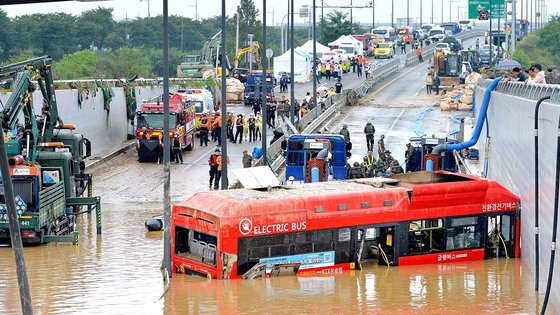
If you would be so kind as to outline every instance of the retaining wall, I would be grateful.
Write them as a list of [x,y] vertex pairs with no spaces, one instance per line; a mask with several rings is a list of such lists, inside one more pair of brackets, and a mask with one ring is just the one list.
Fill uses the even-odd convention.
[[[534,140],[534,115],[536,100],[541,94],[535,92],[536,87],[517,85],[501,83],[492,95],[488,110],[488,133],[491,138],[488,142],[486,127],[484,127],[479,142],[480,160],[482,165],[487,154],[488,156],[488,178],[496,180],[519,196],[522,200],[521,221],[521,253],[523,262],[534,276],[535,269],[534,186],[535,161]],[[555,187],[555,175],[558,128],[560,112],[560,101],[554,96],[552,102],[545,102],[540,106],[539,123],[539,185],[540,265],[540,293],[545,293],[550,256]],[[556,255],[554,275],[550,301],[558,309],[560,305],[560,255]],[[485,89],[489,81],[483,81],[475,89],[475,102],[477,112],[480,107]],[[560,90],[557,86],[540,86],[539,89],[557,96]],[[523,285],[534,287],[534,281]],[[488,155],[485,151],[489,141]]]
[[[88,99],[84,96],[81,106],[78,105],[78,90],[57,90],[56,92],[59,114],[64,123],[77,125],[75,132],[81,133],[92,142],[92,157],[101,157],[122,148],[127,140],[128,131],[133,129],[130,123],[127,119],[126,112],[127,108],[123,88],[119,87],[113,87],[114,95],[110,105],[110,111],[108,112],[104,109],[102,92],[99,88],[95,96],[90,92]],[[147,86],[145,87],[136,87],[136,93],[139,105],[143,99],[148,99],[162,93],[162,86]],[[33,102],[36,114],[41,114],[42,96],[40,91],[35,91],[33,95]],[[0,94],[0,101],[5,104],[11,93],[6,94]]]

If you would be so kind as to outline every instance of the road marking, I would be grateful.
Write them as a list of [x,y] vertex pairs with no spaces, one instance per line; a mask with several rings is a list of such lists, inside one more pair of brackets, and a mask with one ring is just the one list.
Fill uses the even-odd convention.
[[419,92],[416,92],[415,96],[418,96]]
[[404,108],[393,122],[389,129],[385,135],[385,141],[387,141],[387,143],[390,136],[390,134],[397,122],[403,114],[405,112],[406,108],[405,109]]
[[362,99],[362,102],[366,102],[372,99],[372,98],[397,80],[408,74],[413,71],[417,68],[424,65],[424,63],[422,63],[408,70],[392,80],[388,82],[382,86],[370,95],[366,96]]

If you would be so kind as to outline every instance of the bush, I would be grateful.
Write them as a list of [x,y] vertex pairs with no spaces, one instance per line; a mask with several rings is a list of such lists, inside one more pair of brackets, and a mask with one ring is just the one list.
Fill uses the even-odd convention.
[[54,68],[60,79],[64,80],[77,79],[87,79],[95,77],[97,65],[97,58],[94,52],[89,50],[84,50],[65,55],[60,62],[55,63]]

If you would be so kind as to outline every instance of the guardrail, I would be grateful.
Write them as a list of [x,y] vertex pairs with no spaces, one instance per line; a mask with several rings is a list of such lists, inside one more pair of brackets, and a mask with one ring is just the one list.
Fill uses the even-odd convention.
[[[522,82],[500,82],[494,91],[497,92],[510,95],[523,97],[524,98],[533,100],[537,100],[545,96],[551,96],[551,99],[546,102],[560,104],[560,85],[546,84],[526,84]],[[477,83],[478,87],[486,88],[490,84],[491,80],[487,79],[480,79]]]

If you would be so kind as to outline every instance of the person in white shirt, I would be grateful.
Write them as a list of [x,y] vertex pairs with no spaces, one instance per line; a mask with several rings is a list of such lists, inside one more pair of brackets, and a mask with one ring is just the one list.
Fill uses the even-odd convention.
[[529,71],[530,77],[527,81],[527,83],[532,84],[546,84],[546,80],[544,71],[542,71],[542,66],[539,64],[534,64],[530,67]]

